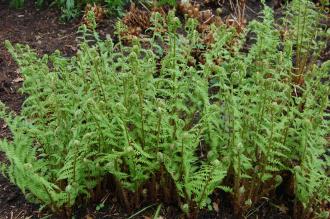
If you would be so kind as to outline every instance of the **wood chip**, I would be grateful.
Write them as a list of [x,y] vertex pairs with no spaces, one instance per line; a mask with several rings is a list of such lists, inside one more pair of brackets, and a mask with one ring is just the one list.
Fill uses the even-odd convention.
[[23,78],[19,77],[18,77],[12,81],[15,83],[23,82],[25,80]]

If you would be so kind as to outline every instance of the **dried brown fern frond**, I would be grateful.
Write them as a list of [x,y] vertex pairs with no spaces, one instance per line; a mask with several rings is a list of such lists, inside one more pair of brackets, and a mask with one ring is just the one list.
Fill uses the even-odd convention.
[[90,19],[88,17],[89,13],[92,11],[95,17],[95,22],[97,23],[102,21],[105,17],[105,13],[106,13],[105,9],[101,6],[94,3],[93,5],[89,4],[87,4],[85,8],[84,13],[82,20],[82,21],[87,27],[91,27],[92,25]]
[[197,19],[199,21],[198,30],[200,32],[208,32],[209,26],[211,24],[219,25],[223,24],[221,17],[216,15],[210,10],[201,10],[200,8],[200,4],[192,4],[189,2],[187,3],[180,3],[178,8],[179,12],[188,17]]
[[143,31],[149,28],[151,24],[150,23],[150,12],[142,10],[136,7],[136,6],[133,2],[130,7],[130,9],[123,19],[124,24],[128,26],[129,28],[133,28],[138,27]]

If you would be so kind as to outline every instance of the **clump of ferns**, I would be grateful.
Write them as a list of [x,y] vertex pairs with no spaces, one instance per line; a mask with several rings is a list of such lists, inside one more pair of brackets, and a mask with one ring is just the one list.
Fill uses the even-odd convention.
[[[299,158],[295,157],[296,162],[293,173],[295,177],[295,191],[296,197],[302,204],[302,206],[296,205],[295,210],[296,217],[301,217],[308,218],[318,216],[327,217],[325,213],[326,206],[329,201],[329,186],[324,185],[329,183],[329,179],[326,175],[327,167],[327,163],[323,160],[329,160],[325,150],[327,143],[323,138],[329,134],[329,122],[323,119],[329,116],[324,112],[329,106],[327,95],[329,95],[329,85],[326,80],[329,69],[329,61],[322,64],[318,63],[320,56],[326,45],[323,39],[328,39],[329,37],[325,32],[320,25],[322,14],[317,12],[314,4],[308,1],[293,1],[289,6],[286,18],[283,25],[288,31],[284,38],[285,42],[284,44],[294,59],[290,81],[292,81],[294,101],[298,107],[292,112],[292,116],[298,118],[292,124],[296,129],[291,134],[298,134],[303,137],[297,142],[289,142],[292,144],[298,144],[295,148]],[[311,194],[318,190],[322,191],[317,195]],[[304,176],[307,183],[302,182],[301,176]],[[319,110],[313,111],[317,108]]]
[[[318,159],[325,154],[324,149],[326,145],[324,138],[328,130],[326,126],[327,122],[323,121],[324,111],[328,107],[327,96],[328,90],[327,85],[321,82],[327,72],[328,64],[326,63],[321,67],[313,65],[311,71],[305,77],[308,81],[308,86],[314,83],[318,85],[303,93],[305,98],[291,97],[296,88],[291,80],[293,65],[291,61],[293,54],[291,44],[287,42],[281,43],[278,31],[274,27],[273,16],[269,8],[265,6],[262,22],[252,22],[249,26],[250,30],[256,34],[255,42],[247,54],[237,54],[233,57],[228,55],[221,57],[226,64],[219,68],[213,79],[219,82],[214,85],[220,93],[215,95],[214,99],[220,103],[222,109],[218,109],[223,119],[211,118],[208,125],[210,131],[208,140],[213,153],[228,161],[230,166],[228,174],[232,178],[235,212],[240,214],[257,202],[261,197],[266,195],[282,182],[282,171],[288,170],[295,174],[293,170],[294,163],[290,163],[302,155],[296,152],[295,140],[306,137],[307,132],[299,133],[296,132],[305,128],[298,128],[292,124],[300,124],[301,118],[305,118],[306,111],[301,109],[301,100],[307,98],[321,104],[313,105],[319,110],[313,113],[319,123],[314,125],[319,128],[314,137],[320,141],[320,145],[310,145],[310,150],[320,151],[314,158],[324,165],[326,164]],[[323,168],[319,168],[319,176],[327,178]],[[317,94],[311,90],[313,89],[323,92],[324,96]],[[327,200],[327,196],[323,196],[320,200]],[[219,153],[225,150],[227,154]],[[325,190],[330,188],[323,185]],[[296,196],[300,196],[296,189]]]
[[[99,180],[100,173],[96,163],[92,162],[95,154],[91,147],[95,145],[102,146],[98,140],[100,133],[92,132],[95,126],[93,118],[89,115],[81,108],[89,103],[88,99],[88,95],[84,96],[86,86],[78,86],[84,83],[84,78],[73,74],[69,75],[67,71],[78,72],[70,64],[75,63],[75,58],[69,61],[56,54],[51,56],[54,66],[53,71],[48,70],[48,57],[44,56],[42,59],[38,59],[35,53],[31,52],[29,49],[18,46],[14,49],[10,44],[6,44],[14,56],[17,55],[17,60],[25,60],[20,55],[30,57],[24,61],[32,61],[30,62],[22,62],[18,61],[21,66],[22,73],[25,78],[25,83],[22,90],[29,95],[23,107],[20,119],[28,121],[25,126],[31,128],[27,131],[23,132],[30,140],[29,144],[24,145],[27,149],[36,147],[39,153],[31,155],[40,158],[37,160],[43,164],[42,168],[43,172],[38,175],[40,184],[38,188],[30,188],[31,180],[27,179],[18,185],[23,191],[27,190],[37,196],[40,191],[45,191],[43,197],[48,200],[42,200],[43,204],[48,205],[58,211],[62,207],[70,208],[75,202],[77,197],[82,194],[90,195],[89,190],[93,188]],[[6,146],[2,145],[3,150],[15,149],[20,145],[14,143]],[[9,173],[11,180],[16,181],[19,174],[15,174]],[[20,166],[15,162],[10,163],[14,166]],[[22,131],[14,129],[20,134]],[[12,156],[21,156],[19,154]],[[34,84],[37,80],[38,84]]]
[[[63,58],[59,52],[39,58],[30,48],[18,45],[14,47],[7,42],[7,47],[18,63],[25,80],[22,89],[28,96],[24,103],[21,115],[15,118],[2,109],[1,116],[5,118],[15,136],[13,142],[2,141],[0,147],[6,154],[10,162],[3,170],[25,193],[29,192],[33,198],[56,211],[65,210],[68,216],[72,206],[87,200],[102,188],[102,181],[109,184],[122,204],[129,210],[139,207],[148,200],[176,203],[190,217],[196,216],[199,209],[206,207],[210,202],[209,196],[217,189],[225,190],[231,194],[236,215],[242,215],[259,201],[262,196],[268,197],[282,181],[282,171],[290,171],[294,176],[294,191],[298,203],[302,203],[305,216],[322,215],[321,211],[310,212],[328,201],[328,178],[325,171],[326,162],[319,157],[325,156],[325,137],[329,132],[328,123],[323,120],[328,103],[329,85],[322,80],[329,69],[329,63],[310,66],[304,77],[305,82],[300,95],[294,95],[298,86],[292,80],[294,41],[281,42],[279,32],[275,29],[272,11],[265,5],[262,21],[252,22],[248,29],[239,34],[225,27],[212,27],[216,41],[204,52],[205,62],[194,66],[189,63],[191,51],[199,46],[200,38],[196,30],[196,22],[189,20],[186,25],[186,36],[176,34],[182,23],[171,12],[167,17],[168,33],[155,32],[147,41],[152,49],[146,49],[137,38],[129,46],[119,41],[116,45],[110,38],[102,42],[94,32],[81,27],[82,37],[78,54],[71,58]],[[249,51],[242,50],[248,30],[257,36]],[[117,23],[119,40],[122,26]],[[110,180],[103,180],[110,175]]]
[[282,20],[282,33],[283,41],[291,41],[294,52],[294,68],[293,75],[294,73],[293,81],[297,84],[301,86],[304,82],[304,76],[305,72],[308,72],[310,67],[314,65],[320,57],[320,53],[325,49],[326,43],[325,43],[329,38],[325,32],[326,27],[322,27],[320,23],[322,19],[326,19],[325,16],[327,16],[319,12],[313,2],[306,0],[300,1],[296,0],[289,3],[285,12],[285,16]]
[[[248,54],[238,52],[234,53],[227,52],[226,56],[221,57],[226,64],[219,68],[215,77],[219,81],[215,85],[219,91],[215,97],[220,104],[218,110],[222,119],[216,122],[215,118],[211,120],[213,127],[217,129],[212,130],[211,143],[214,153],[226,160],[230,166],[228,174],[233,176],[233,197],[236,215],[242,213],[263,196],[265,196],[279,184],[281,179],[279,171],[283,169],[285,157],[284,153],[289,149],[280,143],[280,133],[285,117],[281,115],[284,106],[275,102],[286,98],[284,90],[288,90],[289,86],[278,79],[287,72],[277,72],[277,61],[281,54],[278,52],[279,38],[273,25],[273,17],[270,9],[265,6],[262,22],[252,22],[248,28],[257,36]],[[240,52],[241,47],[235,49]],[[243,42],[238,46],[243,46]]]

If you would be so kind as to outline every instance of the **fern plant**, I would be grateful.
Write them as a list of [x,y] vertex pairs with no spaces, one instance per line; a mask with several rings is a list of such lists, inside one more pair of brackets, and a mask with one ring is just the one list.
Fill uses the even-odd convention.
[[322,14],[316,11],[315,6],[312,2],[307,0],[301,1],[293,1],[288,5],[288,9],[286,11],[286,15],[283,20],[284,38],[286,38],[282,40],[288,40],[292,41],[295,52],[294,57],[295,74],[294,81],[298,84],[302,84],[304,80],[304,72],[308,71],[310,66],[313,66],[319,57],[321,52],[325,47],[324,40],[317,40],[324,37],[322,33],[325,31],[320,27],[320,22],[322,18]]

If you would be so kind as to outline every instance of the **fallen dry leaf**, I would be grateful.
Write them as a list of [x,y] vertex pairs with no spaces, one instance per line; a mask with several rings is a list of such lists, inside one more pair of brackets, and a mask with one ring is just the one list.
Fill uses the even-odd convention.
[[24,79],[20,77],[18,77],[12,81],[15,83],[18,83],[24,81]]
[[90,215],[89,214],[85,216],[85,219],[95,219]]
[[289,209],[283,204],[279,204],[281,205],[275,205],[275,206],[281,213],[286,214],[287,213]]
[[211,204],[213,205],[213,209],[218,213],[219,213],[219,208],[218,203],[214,202]]

